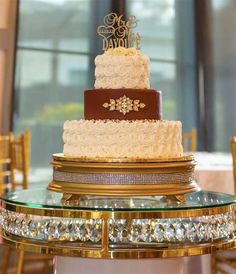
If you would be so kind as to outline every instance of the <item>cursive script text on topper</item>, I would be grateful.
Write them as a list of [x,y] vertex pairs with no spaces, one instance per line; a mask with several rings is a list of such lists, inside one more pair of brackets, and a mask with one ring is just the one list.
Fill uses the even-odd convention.
[[108,13],[104,18],[104,25],[98,26],[97,28],[97,32],[103,39],[103,50],[106,50],[110,48],[123,47],[127,48],[132,47],[136,47],[137,50],[140,50],[140,44],[141,38],[139,34],[139,33],[134,34],[133,30],[137,25],[138,20],[137,20],[135,16],[129,16],[128,20],[127,21],[123,20],[123,15],[118,16],[116,13]]

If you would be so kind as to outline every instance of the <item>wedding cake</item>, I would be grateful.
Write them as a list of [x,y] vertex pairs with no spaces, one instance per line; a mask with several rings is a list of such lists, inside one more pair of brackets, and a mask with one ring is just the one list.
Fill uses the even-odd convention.
[[86,90],[84,96],[84,120],[74,121],[66,121],[64,125],[64,132],[63,136],[64,144],[64,156],[87,158],[103,158],[156,159],[177,158],[183,156],[182,139],[182,129],[181,122],[177,121],[169,121],[161,119],[161,92],[150,88],[149,79],[149,65],[150,61],[148,56],[143,56],[140,51],[134,48],[117,47],[119,48],[109,49],[95,58],[95,89]]
[[97,31],[103,38],[103,45],[104,53],[95,57],[95,87],[84,91],[84,119],[65,122],[63,136],[64,145],[63,154],[54,154],[52,163],[53,167],[53,181],[49,184],[48,189],[66,194],[122,196],[153,195],[179,195],[199,189],[194,180],[194,170],[195,162],[192,156],[183,156],[182,137],[182,122],[162,120],[162,107],[161,92],[150,87],[149,79],[150,75],[150,60],[148,56],[142,55],[140,48],[140,34],[134,34],[132,30],[137,25],[137,20],[132,16],[125,22],[121,16],[111,13],[104,17],[104,25],[98,27]]

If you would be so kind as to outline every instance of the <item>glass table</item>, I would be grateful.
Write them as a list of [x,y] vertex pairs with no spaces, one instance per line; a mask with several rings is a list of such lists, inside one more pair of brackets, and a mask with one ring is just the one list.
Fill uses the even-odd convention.
[[180,201],[170,196],[124,197],[79,196],[73,195],[65,195],[40,188],[39,189],[25,190],[9,194],[1,198],[2,218],[2,235],[4,243],[27,251],[32,251],[40,253],[48,253],[56,255],[86,258],[120,259],[155,258],[172,258],[212,253],[216,251],[235,247],[235,198],[227,194],[203,191],[185,194],[184,199]]

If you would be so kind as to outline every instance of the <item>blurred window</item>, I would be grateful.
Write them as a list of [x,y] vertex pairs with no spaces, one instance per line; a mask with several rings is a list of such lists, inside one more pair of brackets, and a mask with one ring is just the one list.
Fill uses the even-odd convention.
[[196,81],[195,77],[196,73],[194,30],[194,9],[192,0],[183,0],[179,1],[171,0],[127,0],[128,14],[133,14],[137,16],[139,20],[139,24],[137,30],[141,35],[142,39],[141,44],[142,52],[150,56],[151,60],[151,87],[162,90],[163,106],[163,115],[164,119],[182,120],[184,130],[189,130],[193,127],[196,127]]
[[213,73],[211,76],[213,83],[213,99],[213,117],[215,117],[214,121],[212,121],[214,125],[214,135],[212,137],[214,149],[218,151],[225,151],[230,149],[229,142],[229,137],[236,134],[236,66],[236,35],[235,31],[236,23],[236,1],[228,0],[211,0],[212,8],[211,12],[212,42],[211,40],[213,60]]
[[62,137],[63,127],[63,122],[68,119],[79,119],[83,117],[83,90],[92,86],[94,81],[94,58],[98,51],[96,41],[97,40],[96,29],[97,24],[100,23],[103,17],[110,9],[110,1],[105,0],[98,6],[98,1],[90,0],[21,0],[19,4],[19,17],[15,82],[14,111],[14,115],[13,124],[15,132],[22,132],[25,128],[29,128],[32,134],[31,173],[32,181],[44,180],[46,181],[50,179],[51,171],[49,164],[52,154],[56,152],[61,152],[63,147]]

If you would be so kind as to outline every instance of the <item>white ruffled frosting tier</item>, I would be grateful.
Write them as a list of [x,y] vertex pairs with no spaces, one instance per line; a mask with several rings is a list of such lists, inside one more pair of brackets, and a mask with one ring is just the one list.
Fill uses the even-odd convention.
[[182,138],[182,127],[181,122],[177,121],[151,120],[138,120],[132,121],[122,120],[118,121],[106,120],[77,120],[73,121],[65,121],[64,126],[63,140],[64,142],[64,153],[66,156],[95,158],[96,157],[128,158],[149,159],[157,159],[181,157],[183,155]]
[[150,60],[148,56],[142,56],[139,52],[134,49],[116,48],[118,49],[111,49],[101,55],[98,55],[95,59],[95,88],[109,88],[113,89],[124,88],[134,88],[145,89],[150,88],[149,77],[149,68]]

